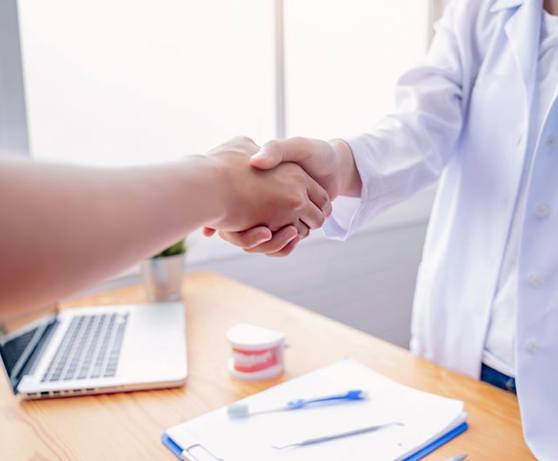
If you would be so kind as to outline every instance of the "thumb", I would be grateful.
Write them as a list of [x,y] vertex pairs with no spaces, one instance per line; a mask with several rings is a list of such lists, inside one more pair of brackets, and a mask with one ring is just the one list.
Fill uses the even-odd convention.
[[258,152],[253,155],[250,160],[251,165],[256,168],[265,170],[272,169],[284,161],[284,154],[283,156],[284,148],[283,143],[279,141],[270,141],[262,146]]

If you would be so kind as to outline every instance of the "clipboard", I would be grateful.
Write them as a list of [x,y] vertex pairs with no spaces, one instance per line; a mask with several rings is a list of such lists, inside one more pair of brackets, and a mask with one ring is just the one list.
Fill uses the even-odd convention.
[[[197,442],[183,448],[179,446],[167,435],[163,433],[162,442],[178,459],[186,461],[225,461],[221,458],[219,458],[212,453],[202,445]],[[201,455],[196,453],[199,452],[203,453]]]
[[[371,396],[370,401],[364,406],[348,404],[313,410],[299,410],[280,415],[255,416],[237,426],[235,422],[228,419],[225,407],[169,429],[162,436],[162,442],[178,459],[186,461],[217,461],[286,460],[316,460],[325,461],[339,459],[339,454],[352,451],[351,460],[370,459],[370,452],[378,454],[374,459],[405,461],[417,461],[467,430],[466,414],[462,402],[422,392],[394,382],[376,373],[355,361],[346,359],[327,367],[273,387],[244,401],[252,405],[270,406],[282,402],[286,395],[292,396],[317,395],[326,394],[335,389],[358,387],[368,389]],[[395,415],[408,423],[400,440],[408,444],[401,450],[389,450],[390,438],[394,439],[400,435],[384,433],[367,436],[360,436],[322,444],[313,450],[306,447],[295,450],[289,453],[273,451],[271,447],[273,431],[266,431],[266,425],[276,431],[297,433],[297,423],[303,431],[313,422],[317,421],[329,426],[328,419],[339,428],[353,421],[365,421],[370,413],[372,418],[393,410]],[[249,442],[255,439],[260,443],[260,447],[252,447]],[[385,439],[386,451],[378,451]],[[318,432],[323,431],[325,426],[315,427]],[[237,439],[238,443],[230,443],[230,438]],[[419,420],[423,412],[425,421]],[[260,440],[270,436],[265,443]],[[266,443],[270,451],[265,452]]]
[[[161,441],[179,460],[188,461],[226,461],[223,459],[217,457],[200,444],[196,443],[183,449],[174,442],[170,437],[165,434],[163,434]],[[404,459],[403,461],[418,461],[453,439],[467,430],[468,426],[467,422],[463,422],[454,429],[446,434],[410,456]],[[199,448],[204,452],[204,459],[197,456],[193,451]]]

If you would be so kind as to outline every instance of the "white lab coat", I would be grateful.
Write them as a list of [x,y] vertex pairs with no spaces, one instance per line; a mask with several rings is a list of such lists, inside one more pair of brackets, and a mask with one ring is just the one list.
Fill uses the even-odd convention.
[[[425,62],[404,75],[397,85],[397,112],[384,118],[370,133],[349,140],[363,183],[362,197],[353,211],[334,206],[334,215],[326,224],[326,233],[334,237],[346,237],[352,230],[384,208],[400,201],[440,178],[439,186],[431,217],[416,289],[412,329],[411,349],[416,353],[447,367],[478,377],[491,308],[528,147],[535,148],[519,262],[519,290],[517,324],[516,379],[524,431],[528,444],[538,458],[544,460],[558,460],[558,105],[554,99],[543,126],[539,142],[528,139],[529,116],[536,73],[542,6],[542,0],[453,0],[437,25],[435,38]],[[555,211],[543,219],[532,212],[542,201]]]

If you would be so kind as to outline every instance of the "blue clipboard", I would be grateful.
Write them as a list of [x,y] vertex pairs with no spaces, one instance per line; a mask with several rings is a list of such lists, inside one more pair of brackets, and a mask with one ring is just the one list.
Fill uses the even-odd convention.
[[[423,448],[405,459],[404,461],[418,461],[464,432],[468,429],[468,424],[465,422],[463,423]],[[161,442],[180,460],[184,460],[183,453],[183,448],[179,446],[176,442],[165,433],[162,437]],[[194,457],[191,461],[196,461]],[[219,461],[217,457],[215,461]]]

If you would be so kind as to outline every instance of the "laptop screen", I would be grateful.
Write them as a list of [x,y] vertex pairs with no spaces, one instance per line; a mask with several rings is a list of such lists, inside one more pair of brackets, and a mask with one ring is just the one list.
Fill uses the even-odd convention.
[[56,318],[57,310],[56,306],[49,306],[49,307],[36,310],[32,313],[7,320],[3,320],[0,324],[0,356],[4,369],[12,387],[15,392],[20,379],[24,372],[29,370],[30,363],[35,351],[36,351],[49,327],[55,322]]

